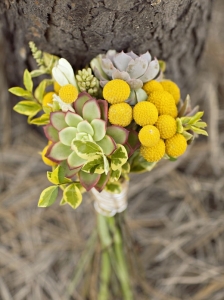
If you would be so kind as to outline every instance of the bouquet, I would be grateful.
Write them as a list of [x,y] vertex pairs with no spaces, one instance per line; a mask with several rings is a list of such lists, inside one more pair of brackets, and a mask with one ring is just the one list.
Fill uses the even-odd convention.
[[[33,56],[37,63],[38,69],[31,71],[25,70],[23,80],[25,88],[15,87],[8,89],[11,93],[24,99],[14,106],[15,111],[28,117],[28,123],[43,127],[44,133],[47,139],[47,143],[41,154],[43,162],[53,169],[46,174],[51,185],[41,192],[38,207],[47,207],[53,204],[57,199],[59,190],[63,191],[60,205],[69,204],[74,210],[82,203],[82,194],[86,191],[92,191],[95,197],[95,207],[98,213],[98,231],[99,241],[103,249],[101,262],[102,266],[99,293],[99,299],[109,299],[109,289],[111,282],[110,270],[114,270],[121,287],[122,299],[134,299],[129,284],[128,268],[125,257],[121,219],[115,214],[123,211],[127,208],[126,194],[121,192],[126,191],[130,172],[139,173],[152,170],[160,160],[164,159],[174,161],[184,154],[190,144],[198,134],[208,135],[205,129],[206,123],[201,120],[203,113],[196,107],[192,109],[189,95],[182,101],[180,90],[176,83],[164,77],[166,66],[165,62],[152,58],[149,52],[139,56],[132,52],[127,53],[110,50],[105,54],[101,54],[94,58],[87,67],[74,73],[73,68],[67,60],[38,50],[33,42],[29,42]],[[34,90],[33,78],[45,75],[43,80],[39,84]]]

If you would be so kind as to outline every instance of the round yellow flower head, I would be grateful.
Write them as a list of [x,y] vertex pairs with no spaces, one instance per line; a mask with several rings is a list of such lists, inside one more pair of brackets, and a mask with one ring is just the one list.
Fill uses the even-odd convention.
[[161,84],[159,84],[161,83],[155,80],[153,80],[146,82],[143,86],[143,90],[149,95],[151,92],[156,91],[160,91],[164,90]]
[[160,135],[159,131],[156,127],[151,125],[146,125],[148,126],[144,126],[140,131],[138,135],[140,141],[142,145],[148,147],[152,147],[156,145],[159,141],[160,139]]
[[154,125],[158,118],[158,111],[155,105],[154,104],[147,101],[143,101],[136,104],[133,109],[133,117],[136,123],[141,126],[150,125]]
[[53,96],[54,92],[48,92],[44,97],[42,103],[43,106],[48,106],[49,108],[48,103],[51,104],[53,103]]
[[140,153],[144,158],[145,159],[149,162],[156,162],[160,160],[164,156],[165,152],[165,144],[163,140],[161,138],[158,143],[154,146],[153,147],[149,147],[141,146],[140,149]]
[[177,133],[172,137],[170,138],[165,141],[166,148],[166,152],[169,156],[173,157],[177,157],[181,155],[185,152],[187,148],[187,144],[186,140],[182,134]]
[[176,104],[178,104],[180,100],[180,90],[176,83],[172,82],[174,81],[169,80],[165,80],[161,82],[162,87],[163,85],[164,90],[170,93],[174,98]]
[[176,131],[177,131],[177,127],[176,120],[172,117],[169,115],[160,115],[155,125],[158,129],[160,133],[160,135],[162,139],[166,139],[170,138],[175,135]]
[[49,166],[56,166],[57,164],[58,163],[54,162],[45,156],[47,152],[48,148],[51,143],[50,141],[47,146],[45,146],[41,153],[41,156],[44,163]]
[[77,99],[78,95],[78,91],[76,87],[71,84],[68,84],[60,88],[59,92],[59,96],[63,102],[68,103],[68,104],[72,103]]
[[55,80],[54,83],[54,89],[55,93],[57,93],[58,94],[61,87]]
[[118,125],[124,127],[128,126],[131,123],[132,119],[132,108],[129,104],[125,103],[118,103],[110,106],[108,114],[108,116],[110,123],[114,125]]
[[155,91],[149,94],[147,101],[148,101],[154,104],[158,110],[160,116],[161,115],[170,115],[175,118],[176,116],[177,118],[177,108],[175,104],[175,101],[172,95],[169,93],[165,91]]
[[123,80],[119,79],[115,79],[110,81],[104,86],[103,91],[103,96],[105,100],[112,104],[121,103],[127,100],[130,94],[130,86]]

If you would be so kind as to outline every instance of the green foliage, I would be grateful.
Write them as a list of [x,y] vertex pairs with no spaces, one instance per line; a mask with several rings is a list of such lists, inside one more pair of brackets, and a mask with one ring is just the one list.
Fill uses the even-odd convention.
[[34,94],[36,99],[41,103],[42,103],[43,98],[45,94],[46,88],[48,86],[53,84],[53,80],[49,79],[44,79],[44,81],[43,79],[35,90]]
[[111,156],[111,167],[113,171],[120,170],[122,166],[123,165],[125,164],[128,158],[127,152],[124,146],[119,144],[118,143],[117,148]]
[[24,99],[29,99],[29,100],[33,99],[33,96],[31,92],[24,89],[20,87],[13,87],[9,89],[9,93],[10,92],[15,95],[21,97],[26,98]]
[[41,112],[42,106],[37,103],[33,101],[28,101],[24,100],[26,101],[21,101],[16,104],[13,108],[16,112],[27,116],[35,116],[40,110]]
[[37,118],[31,119],[28,118],[28,123],[31,124],[39,126],[41,126],[45,125],[49,123],[49,114],[42,114],[41,116]]
[[23,82],[25,87],[27,91],[30,91],[28,92],[32,93],[33,87],[33,83],[32,78],[30,73],[27,69],[24,71]]
[[139,150],[138,150],[134,152],[129,161],[130,165],[130,172],[137,173],[142,173],[147,171],[151,171],[155,166],[158,163],[156,162],[149,162],[144,159],[140,154]]
[[120,182],[119,181],[113,182],[110,181],[106,184],[105,189],[106,191],[117,194],[120,193],[121,193],[122,187]]
[[63,201],[62,199],[61,204],[64,204],[64,202],[68,204],[74,209],[75,209],[81,204],[82,200],[82,195],[79,188],[76,183],[73,183],[69,185],[64,189],[63,196]]
[[[182,133],[183,132],[192,131],[195,133],[200,134],[207,136],[208,136],[208,134],[204,128],[208,126],[207,125],[206,123],[201,121],[202,115],[203,117],[204,112],[197,112],[195,115],[191,116],[182,117],[178,120],[179,124],[181,122],[183,129]],[[179,126],[180,128],[180,125]]]
[[48,170],[47,175],[47,177],[50,182],[56,185],[69,183],[73,181],[72,180],[65,177],[65,172],[63,167],[59,165],[59,166],[56,167],[53,171],[54,172],[49,172]]
[[39,199],[38,206],[39,207],[48,207],[52,205],[55,201],[57,197],[58,193],[58,187],[56,186],[51,186],[42,191],[42,192]]

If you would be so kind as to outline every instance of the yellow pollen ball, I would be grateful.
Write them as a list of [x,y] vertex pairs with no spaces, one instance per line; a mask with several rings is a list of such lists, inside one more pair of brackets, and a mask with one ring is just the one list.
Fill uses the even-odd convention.
[[110,81],[104,86],[103,91],[103,95],[104,99],[108,101],[111,104],[121,103],[127,100],[130,94],[130,86],[123,80],[119,79],[115,79]]
[[58,94],[61,87],[55,80],[54,83],[54,89],[55,93],[57,93]]
[[155,105],[154,104],[147,101],[143,101],[136,104],[133,109],[133,117],[136,123],[141,126],[150,125],[154,125],[158,118],[158,111]]
[[52,92],[48,92],[43,98],[42,105],[44,106],[48,106],[48,103],[51,104],[53,103],[53,95],[56,93]]
[[58,163],[54,162],[45,156],[47,152],[50,143],[42,150],[41,155],[42,159],[45,164],[49,166],[56,166],[57,164]]
[[160,139],[160,135],[159,131],[156,127],[151,125],[146,125],[148,126],[144,126],[140,131],[138,135],[140,141],[143,146],[150,147],[154,146],[158,143]]
[[151,93],[150,94],[147,100],[155,105],[158,111],[159,115],[170,115],[175,118],[176,118],[178,113],[177,108],[175,104],[175,101],[172,95],[169,93],[165,91],[155,91]]
[[163,140],[161,138],[158,143],[156,145],[152,147],[148,147],[142,146],[140,148],[140,153],[144,158],[146,160],[149,162],[156,162],[163,158],[163,157],[165,153],[165,144]]
[[159,84],[161,83],[155,80],[152,80],[147,82],[143,85],[143,89],[147,94],[148,96],[151,92],[156,91],[162,91],[164,90],[161,84]]
[[177,127],[176,120],[172,117],[169,115],[160,115],[155,125],[158,129],[160,133],[160,135],[162,139],[166,139],[170,138],[175,135],[176,131],[177,131]]
[[59,96],[63,102],[68,103],[68,104],[72,103],[77,99],[78,95],[78,91],[76,87],[71,84],[68,84],[60,88],[59,92]]
[[128,126],[131,123],[132,119],[132,108],[129,104],[125,103],[118,103],[110,106],[108,114],[108,116],[110,123],[114,125],[118,125],[124,127]]
[[181,97],[179,86],[178,88],[177,84],[170,80],[165,80],[161,82],[162,87],[163,85],[164,90],[170,93],[174,98],[176,104],[178,104],[180,100],[180,96]]
[[182,134],[177,133],[172,137],[166,140],[165,142],[166,148],[166,152],[169,156],[173,157],[177,157],[181,155],[185,152],[187,148],[187,144],[186,140]]

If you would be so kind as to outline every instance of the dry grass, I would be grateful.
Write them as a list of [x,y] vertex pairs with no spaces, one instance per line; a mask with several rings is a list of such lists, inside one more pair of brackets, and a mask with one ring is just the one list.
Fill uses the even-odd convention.
[[[205,111],[205,116],[209,124],[209,138],[199,138],[190,151],[175,163],[162,163],[150,173],[132,177],[129,194],[130,204],[128,210],[128,224],[132,233],[140,259],[146,273],[146,280],[142,285],[152,300],[224,300],[224,292],[224,153],[223,149],[224,139],[223,131],[224,125],[224,88],[223,77],[224,55],[223,14],[224,4],[222,0],[216,2],[212,25],[201,69],[195,80],[195,87],[191,94],[194,102],[198,102]],[[0,300],[43,300],[47,299],[66,300],[67,289],[73,277],[74,271],[81,254],[85,248],[86,241],[95,223],[95,216],[90,197],[86,195],[82,205],[77,211],[56,205],[44,210],[36,207],[40,191],[48,185],[45,176],[46,167],[42,164],[38,151],[46,145],[43,136],[26,125],[24,118],[11,112],[9,97],[5,89],[4,75],[0,72],[1,109],[0,114],[0,193]],[[74,299],[82,299],[78,293],[74,293]]]

